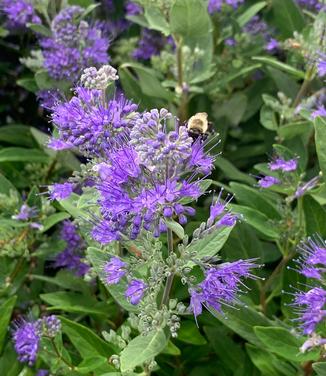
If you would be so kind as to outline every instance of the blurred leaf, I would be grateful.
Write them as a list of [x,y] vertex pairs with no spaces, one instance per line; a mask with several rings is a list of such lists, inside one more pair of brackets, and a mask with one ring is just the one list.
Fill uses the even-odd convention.
[[46,37],[51,37],[52,33],[51,30],[44,26],[45,25],[32,23],[27,23],[26,26],[30,29],[36,33]]
[[182,39],[182,45],[185,45],[189,47],[193,50],[197,47],[204,51],[203,55],[197,63],[196,68],[193,72],[193,77],[190,77],[190,80],[203,72],[210,71],[213,51],[213,41],[211,20],[207,10],[207,5],[203,2],[195,0],[176,0],[172,6],[170,13],[170,23],[171,33]]
[[314,120],[315,134],[315,141],[317,154],[320,168],[323,174],[323,178],[326,183],[326,147],[325,149],[326,141],[326,122],[325,118],[320,117],[316,117],[315,122]]
[[237,21],[240,27],[241,28],[242,28],[258,13],[267,5],[267,2],[265,1],[261,1],[252,5],[237,18]]
[[312,360],[317,360],[319,357],[319,353],[318,349],[310,351],[306,353],[300,353],[299,350],[306,338],[303,337],[299,338],[290,333],[287,329],[280,327],[265,327],[255,326],[254,330],[257,336],[264,344],[266,349],[286,359],[296,362],[302,362]]
[[296,4],[294,0],[273,0],[271,1],[274,17],[274,23],[281,33],[284,38],[294,37],[293,36],[294,31],[299,32],[304,28],[305,24],[303,15],[300,10],[300,7]]
[[280,235],[273,227],[271,222],[268,217],[259,211],[246,206],[237,205],[235,204],[230,204],[234,212],[243,216],[243,220],[252,226],[257,230],[269,238],[274,239],[278,239]]
[[214,165],[221,169],[225,176],[229,179],[244,182],[252,185],[257,181],[249,175],[245,173],[242,172],[234,166],[231,162],[224,158],[219,156],[214,162]]
[[199,330],[194,321],[186,320],[182,320],[180,328],[178,332],[178,340],[193,345],[200,345],[198,346],[204,345],[207,343],[206,339],[200,334]]
[[31,149],[16,147],[9,147],[0,149],[0,162],[27,162],[25,163],[34,162],[40,162],[45,163],[49,162],[49,156],[42,151],[38,149]]
[[12,314],[16,301],[17,298],[18,297],[14,296],[8,299],[0,305],[0,353],[1,355],[4,345],[4,340],[7,333]]
[[10,195],[10,191],[17,193],[17,198],[18,196],[19,201],[21,201],[20,195],[18,193],[14,185],[4,176],[0,173],[0,193],[8,196]]
[[168,339],[166,337],[162,329],[158,329],[153,331],[149,334],[145,336],[144,335],[140,335],[131,340],[127,346],[123,350],[120,355],[121,372],[132,371],[136,366],[140,365],[149,360],[150,360],[163,351],[167,344]]
[[37,146],[31,134],[29,126],[17,124],[12,124],[8,125],[2,126],[0,128],[0,141],[3,141],[14,145],[28,147],[34,148],[33,147]]
[[314,199],[310,196],[305,195],[302,199],[303,199],[303,206],[305,218],[306,231],[306,235],[309,236],[313,235],[317,233],[321,235],[322,237],[326,237],[326,230],[325,226],[326,220],[326,210]]
[[239,183],[231,182],[230,186],[234,194],[236,199],[239,204],[245,205],[257,210],[264,214],[268,217],[272,219],[281,219],[281,214],[278,209],[278,202],[273,202],[268,195],[263,192],[251,187]]
[[274,111],[269,107],[267,105],[263,105],[260,110],[260,122],[265,128],[269,130],[276,131],[278,127],[278,125],[276,115]]
[[164,350],[160,353],[174,356],[179,356],[181,355],[181,351],[174,343],[169,340],[166,347],[165,346]]
[[99,337],[90,329],[78,323],[76,323],[61,316],[57,316],[60,318],[62,325],[62,330],[69,338],[75,347],[84,359],[100,355],[107,358],[114,353],[115,353],[116,349],[112,347],[106,342]]
[[160,7],[154,6],[149,5],[145,7],[145,12],[144,16],[148,23],[150,29],[161,31],[164,35],[168,36],[170,34],[170,30],[168,22],[166,20],[164,15],[159,8]]
[[317,362],[319,363],[314,363],[312,366],[314,371],[315,371],[318,376],[325,376],[326,374],[326,363],[324,362]]
[[312,123],[309,121],[301,121],[297,122],[291,123],[281,126],[278,131],[279,136],[285,139],[290,139],[312,131],[313,130]]
[[22,87],[28,91],[32,92],[33,93],[37,92],[39,89],[39,88],[36,83],[34,76],[33,78],[22,78],[17,80],[16,83],[17,85]]
[[40,296],[41,299],[52,306],[50,309],[53,310],[62,310],[68,312],[80,313],[87,314],[98,314],[104,316],[106,316],[109,311],[109,306],[105,303],[99,303],[96,299],[89,296],[85,297],[84,295],[76,293],[63,291],[57,291],[57,292],[42,294]]
[[276,59],[272,57],[262,56],[255,56],[251,58],[253,59],[252,60],[261,62],[271,66],[285,72],[290,74],[297,78],[302,79],[306,78],[305,77],[305,73],[285,63],[281,62]]
[[45,232],[58,223],[70,217],[70,214],[62,212],[58,212],[60,213],[55,213],[46,218],[42,223],[43,227],[41,231],[41,232]]
[[78,373],[83,374],[87,374],[91,373],[100,367],[105,364],[107,364],[107,358],[102,356],[93,356],[88,358],[84,358],[83,360],[75,369]]

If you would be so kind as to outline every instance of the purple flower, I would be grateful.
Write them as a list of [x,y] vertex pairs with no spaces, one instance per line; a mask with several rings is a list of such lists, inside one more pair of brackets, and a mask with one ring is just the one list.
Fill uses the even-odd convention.
[[1,10],[6,14],[8,23],[8,27],[12,29],[26,28],[27,24],[28,23],[41,24],[41,19],[37,15],[34,8],[30,1],[22,0],[1,0]]
[[262,188],[268,188],[274,185],[282,183],[281,182],[281,181],[275,177],[271,176],[265,176],[258,181],[258,185]]
[[37,376],[47,376],[49,375],[49,371],[44,369],[39,369],[36,375]]
[[141,33],[141,36],[136,49],[132,52],[132,57],[138,60],[149,60],[152,56],[159,55],[161,51],[167,43],[167,38],[163,36],[159,31],[151,30],[144,28]]
[[230,38],[226,38],[224,42],[225,44],[226,45],[232,47],[236,45],[237,43],[235,39],[231,37]]
[[316,187],[320,179],[320,176],[316,176],[307,182],[302,185],[298,187],[294,195],[296,199],[302,196],[307,192]]
[[326,316],[325,303],[326,305],[326,291],[322,288],[316,287],[304,292],[300,292],[296,293],[294,301],[292,304],[297,308],[299,316],[298,321],[300,321],[302,330],[304,334],[312,334],[315,330],[317,326]]
[[92,153],[93,156],[102,155],[111,149],[119,135],[129,131],[134,124],[138,116],[136,112],[138,106],[127,99],[122,95],[105,103],[103,102],[100,90],[82,88],[78,87],[75,92],[75,96],[69,101],[58,104],[53,110],[52,120],[59,132],[59,140],[69,145],[73,145],[78,148],[83,152]]
[[298,159],[285,160],[281,158],[278,157],[269,163],[269,168],[271,171],[280,170],[284,172],[291,172],[296,170],[298,165],[297,160]]
[[209,0],[208,7],[208,11],[211,15],[212,14],[216,12],[220,12],[222,8],[223,5],[227,5],[232,7],[234,9],[238,8],[243,2],[244,4],[244,0]]
[[38,101],[40,102],[41,107],[46,108],[44,109],[50,110],[58,103],[62,96],[62,93],[57,89],[49,89],[47,90],[41,90],[36,93]]
[[135,305],[139,304],[139,303],[143,297],[147,286],[142,280],[138,280],[134,279],[129,284],[125,293],[126,298],[129,300],[131,304]]
[[106,282],[108,285],[117,284],[126,274],[126,263],[121,260],[120,258],[116,257],[112,257],[109,262],[107,262],[104,266],[104,270],[103,268],[106,278]]
[[256,278],[251,274],[250,270],[258,266],[253,260],[239,260],[231,263],[226,263],[210,268],[205,271],[205,279],[199,284],[189,290],[191,297],[190,306],[195,316],[199,315],[202,311],[202,305],[209,309],[213,308],[222,314],[222,305],[235,305],[238,301],[237,296],[240,291],[241,293],[241,286],[243,286],[242,278]]
[[61,321],[54,315],[50,315],[52,316],[49,316],[42,318],[43,330],[43,334],[50,337],[54,338],[56,335],[61,329]]
[[74,187],[75,186],[71,183],[67,183],[69,182],[61,184],[58,183],[54,184],[51,186],[49,186],[49,195],[51,200],[63,200],[67,198],[72,194]]
[[319,57],[317,68],[319,78],[320,77],[322,77],[326,75],[326,54],[320,54],[320,59]]
[[279,47],[279,43],[275,38],[271,38],[267,43],[265,47],[266,51],[271,52],[271,53],[277,51]]
[[323,2],[320,0],[296,0],[298,4],[299,5],[306,8],[311,10],[318,11],[322,9],[323,7]]
[[308,238],[307,241],[301,243],[299,248],[301,256],[297,261],[300,266],[299,272],[308,278],[322,279],[322,274],[326,272],[326,244],[324,240],[319,237],[315,236],[314,238]]
[[15,350],[18,355],[19,362],[26,362],[30,365],[34,364],[36,360],[37,354],[39,350],[41,334],[39,322],[29,322],[22,320],[15,324],[16,327],[13,333],[13,337],[14,345]]
[[83,276],[89,271],[89,266],[82,260],[84,256],[84,251],[86,246],[83,240],[80,236],[77,231],[77,227],[69,220],[65,220],[63,223],[60,234],[60,238],[66,242],[66,246],[64,250],[57,255],[55,261],[54,266],[68,269],[74,271],[77,276]]
[[315,347],[320,347],[326,344],[326,339],[324,338],[322,338],[314,333],[313,333],[311,337],[308,338],[300,348],[300,352],[305,353],[306,351],[311,349]]
[[311,115],[312,119],[315,119],[317,117],[326,117],[326,110],[324,105],[320,105]]
[[125,6],[126,15],[129,16],[137,15],[142,13],[143,11],[142,7],[141,6],[137,4],[132,1],[128,1]]
[[53,37],[41,39],[40,43],[44,59],[44,67],[48,72],[51,77],[57,80],[67,80],[70,82],[76,82],[81,71],[88,66],[99,66],[108,62],[107,50],[109,45],[108,39],[103,37],[101,30],[91,26],[85,21],[80,19],[84,9],[77,6],[72,6],[63,9],[54,19],[51,25]]
[[73,145],[67,143],[59,139],[51,138],[48,143],[47,146],[52,149],[55,150],[59,151],[60,150],[64,150],[73,148]]
[[20,209],[19,213],[17,215],[13,215],[12,218],[18,220],[22,221],[26,221],[36,216],[37,216],[37,212],[38,212],[36,208],[32,208],[27,205],[28,204],[23,204]]

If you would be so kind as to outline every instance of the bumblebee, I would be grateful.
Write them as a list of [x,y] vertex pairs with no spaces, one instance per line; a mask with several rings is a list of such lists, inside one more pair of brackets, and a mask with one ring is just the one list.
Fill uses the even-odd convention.
[[187,123],[187,127],[188,133],[194,140],[201,138],[202,140],[206,140],[208,136],[212,133],[213,128],[213,124],[212,123],[208,121],[208,114],[205,112],[200,112],[202,113],[197,113],[191,117],[190,118]]

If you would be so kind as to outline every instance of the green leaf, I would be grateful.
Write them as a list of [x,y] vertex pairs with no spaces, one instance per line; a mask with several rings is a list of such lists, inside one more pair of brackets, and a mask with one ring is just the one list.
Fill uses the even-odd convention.
[[16,193],[20,201],[20,195],[19,195],[14,185],[4,176],[0,173],[0,193],[8,196],[10,195],[10,191],[12,191]]
[[60,205],[74,218],[86,218],[87,216],[86,211],[85,213],[82,209],[78,208],[78,202],[80,198],[80,196],[74,193],[72,193],[67,199],[61,200],[60,201]]
[[95,9],[101,5],[97,3],[93,3],[93,0],[92,3],[87,6],[87,8],[86,8],[81,16],[82,19],[86,18],[89,14],[93,12],[94,10]]
[[168,36],[170,33],[169,25],[160,9],[156,6],[153,6],[149,5],[145,7],[145,19],[147,20],[149,29],[152,29],[160,31],[165,35]]
[[326,146],[325,148],[326,142],[326,122],[325,118],[320,117],[316,117],[315,122],[314,120],[315,134],[315,141],[317,154],[320,168],[323,174],[323,178],[326,183]]
[[295,31],[300,32],[304,28],[305,24],[303,15],[300,10],[300,7],[292,0],[271,0],[274,17],[274,23],[281,32],[283,37],[286,38],[292,37]]
[[173,220],[171,220],[165,219],[166,224],[168,228],[169,228],[181,239],[183,239],[185,235],[184,230],[184,228],[177,222]]
[[303,208],[306,220],[305,219],[306,231],[306,235],[310,236],[317,233],[321,235],[322,237],[326,237],[326,230],[325,226],[326,220],[326,212],[324,208],[314,199],[310,196],[303,196]]
[[45,163],[49,162],[49,156],[42,151],[38,149],[31,149],[16,147],[9,147],[7,148],[2,148],[0,151],[0,162],[27,162],[25,163],[34,162],[38,162]]
[[234,166],[231,162],[224,158],[220,157],[219,157],[215,160],[214,165],[217,167],[222,170],[222,171],[227,178],[233,180],[244,182],[248,184],[255,184],[256,180],[247,174],[242,172]]
[[284,362],[280,361],[277,357],[263,349],[246,343],[246,349],[249,356],[251,360],[254,364],[261,372],[262,376],[282,376],[280,375],[289,376],[293,376],[297,375],[296,370],[289,365]]
[[17,124],[12,124],[8,125],[2,126],[0,128],[0,141],[6,142],[17,146],[29,147],[33,147],[37,146],[31,134],[29,126]]
[[279,128],[278,133],[283,139],[291,139],[297,136],[300,136],[304,134],[309,133],[313,130],[312,123],[309,121],[300,121],[298,122],[290,123],[282,126]]
[[162,352],[162,354],[165,354],[175,356],[179,356],[181,355],[181,351],[174,343],[169,340],[167,344],[167,345]]
[[9,325],[12,313],[13,310],[16,302],[17,297],[13,296],[0,305],[0,353],[2,353],[2,351],[4,344],[5,337],[8,330]]
[[305,77],[305,73],[304,72],[294,68],[291,66],[285,63],[281,62],[276,59],[271,57],[261,56],[255,56],[251,58],[253,59],[252,60],[261,62],[271,66],[285,72],[290,74],[297,78],[302,79],[306,78]]
[[93,356],[88,358],[84,358],[83,360],[75,369],[78,373],[85,374],[93,373],[93,371],[94,371],[105,364],[107,364],[107,358],[106,358],[102,356]]
[[86,327],[80,324],[67,319],[66,317],[59,316],[62,324],[62,331],[68,336],[70,340],[83,358],[87,358],[99,355],[107,358],[114,353],[115,353],[116,349],[112,347],[106,342],[96,335],[93,331]]
[[237,18],[237,21],[240,27],[241,28],[245,26],[255,15],[267,5],[267,2],[265,1],[261,1],[251,6]]
[[258,325],[264,327],[270,327],[273,323],[262,314],[252,308],[244,306],[241,306],[240,309],[236,309],[232,308],[224,307],[223,310],[225,314],[223,315],[219,314],[218,313],[216,317],[225,325],[239,335],[251,343],[260,347],[262,346],[262,342],[259,340],[254,331],[254,326]]
[[166,337],[162,329],[158,329],[145,336],[144,335],[140,335],[131,340],[127,346],[121,353],[120,358],[121,372],[131,371],[137,366],[142,364],[147,361],[153,359],[157,355],[163,351],[167,344],[168,339]]
[[35,77],[36,84],[37,84],[40,90],[45,90],[50,89],[57,88],[63,91],[65,91],[69,89],[71,84],[67,81],[65,81],[55,80],[51,78],[46,70],[41,70],[37,72],[36,72],[34,77]]
[[276,131],[278,127],[278,125],[276,115],[274,111],[271,108],[264,104],[261,108],[260,111],[260,123],[267,129],[272,131]]
[[38,34],[42,34],[40,35],[47,37],[51,37],[52,34],[50,29],[41,24],[27,23],[27,27],[32,30]]
[[199,330],[194,321],[186,320],[182,321],[181,320],[181,325],[179,330],[178,333],[178,340],[179,340],[186,343],[194,345],[205,345],[207,342],[205,338],[200,334]]
[[129,303],[125,297],[125,291],[127,287],[127,283],[123,278],[118,284],[114,285],[107,285],[106,280],[105,274],[103,268],[104,265],[109,259],[110,254],[109,253],[94,247],[89,247],[87,250],[87,256],[94,268],[99,278],[119,305],[128,311],[135,312],[139,310],[136,306]]
[[225,327],[216,327],[208,326],[203,328],[206,335],[215,352],[219,357],[224,365],[231,370],[238,369],[236,370],[242,369],[245,355],[239,344],[235,343],[228,334],[229,334]]
[[37,92],[39,89],[39,87],[37,85],[34,77],[30,78],[22,78],[17,80],[16,83],[17,85],[22,87],[28,91],[32,92],[33,93]]
[[325,376],[326,374],[326,363],[324,362],[317,362],[319,363],[314,363],[312,366],[314,370],[317,374],[319,376]]
[[41,232],[45,232],[51,228],[58,223],[70,217],[70,214],[62,212],[60,212],[51,215],[44,220],[42,224],[43,226]]
[[264,214],[268,217],[272,219],[281,219],[282,216],[278,210],[278,202],[272,202],[271,198],[263,192],[251,187],[239,183],[231,182],[230,185],[232,191],[235,195],[236,201],[245,206],[248,206],[259,211]]
[[287,329],[280,327],[267,327],[255,326],[254,329],[256,336],[261,340],[264,345],[266,349],[288,360],[296,362],[302,362],[312,360],[317,360],[319,357],[319,351],[315,350],[305,353],[300,353],[299,350],[306,338],[300,337],[296,337],[290,333]]
[[209,258],[215,256],[221,249],[227,240],[233,228],[229,226],[227,227],[217,228],[210,234],[201,239],[191,242],[186,249],[190,252],[196,252],[195,259],[201,259],[205,257]]
[[125,63],[120,66],[120,70],[128,70],[132,69],[138,77],[141,90],[146,96],[150,96],[156,98],[160,98],[169,101],[173,100],[174,96],[171,92],[164,88],[159,80],[155,71],[149,68],[145,67],[140,64],[136,63]]
[[48,309],[55,310],[61,310],[69,312],[88,314],[98,314],[104,316],[108,315],[109,307],[106,303],[100,303],[94,298],[80,294],[71,292],[61,291],[57,292],[49,293],[40,295],[41,299],[52,306],[52,307]]
[[182,39],[182,44],[194,49],[197,47],[204,51],[202,58],[198,62],[196,69],[192,72],[194,77],[190,77],[190,80],[203,72],[211,70],[211,65],[213,50],[213,41],[211,20],[207,10],[207,7],[205,3],[197,0],[176,0],[173,5],[170,12],[170,23],[171,33]]
[[232,203],[231,205],[233,212],[237,213],[243,216],[243,220],[252,226],[257,230],[269,238],[274,239],[278,239],[280,235],[272,226],[269,218],[259,211],[246,206],[237,205]]

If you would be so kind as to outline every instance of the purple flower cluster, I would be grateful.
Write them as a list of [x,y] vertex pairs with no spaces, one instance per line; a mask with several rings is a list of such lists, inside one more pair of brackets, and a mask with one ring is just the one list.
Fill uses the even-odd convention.
[[326,109],[324,105],[322,105],[318,107],[311,115],[312,119],[314,119],[319,116],[320,117],[326,117]]
[[114,139],[128,130],[134,125],[137,118],[137,105],[128,100],[122,95],[109,101],[103,100],[102,90],[90,89],[79,87],[75,90],[75,95],[70,101],[66,102],[60,103],[53,108],[52,120],[56,126],[59,132],[59,140],[66,145],[71,145],[77,147],[83,152],[91,153],[93,156],[105,154],[114,144]]
[[63,200],[67,198],[72,194],[74,187],[75,186],[71,183],[66,182],[61,184],[59,183],[54,184],[50,186],[49,187],[49,195],[51,200]]
[[[181,224],[186,224],[187,216],[195,214],[195,210],[191,207],[182,203],[184,199],[191,201],[197,199],[203,192],[200,186],[200,180],[194,179],[201,174],[209,174],[213,166],[213,158],[204,153],[204,145],[199,138],[195,143],[188,133],[186,127],[178,123],[166,109],[147,111],[140,115],[130,133],[128,142],[117,146],[112,149],[105,162],[99,164],[95,167],[98,173],[98,180],[96,185],[101,197],[99,202],[103,219],[93,230],[93,238],[102,243],[108,243],[115,240],[119,240],[125,236],[131,239],[137,238],[142,229],[150,231],[156,236],[166,231],[166,220],[176,216]],[[166,120],[175,120],[175,130],[167,131]]]
[[216,12],[220,12],[222,9],[223,5],[226,5],[232,7],[233,9],[237,9],[240,5],[244,3],[244,0],[209,0],[208,7],[208,11],[211,15],[212,14]]
[[40,103],[41,107],[45,108],[47,110],[51,110],[60,100],[62,96],[62,95],[59,89],[58,89],[52,88],[54,89],[41,90],[37,92],[37,98]]
[[300,351],[305,351],[314,346],[321,344],[320,337],[316,337],[316,332],[318,324],[324,321],[326,314],[326,291],[324,287],[326,267],[326,241],[316,235],[314,238],[309,238],[299,246],[300,256],[296,261],[299,265],[299,273],[316,281],[321,282],[319,286],[315,286],[307,285],[307,291],[299,291],[295,293],[295,297],[292,305],[296,308],[298,315],[297,321],[299,321],[303,333],[312,337],[305,342]]
[[8,28],[13,29],[17,29],[26,28],[27,23],[41,24],[41,20],[36,13],[34,8],[30,1],[26,0],[0,0],[0,8],[5,14],[7,18],[7,24]]
[[195,317],[196,317],[202,313],[203,306],[207,308],[208,310],[213,309],[221,313],[223,312],[223,305],[229,306],[238,303],[237,295],[241,291],[241,287],[244,286],[242,280],[244,278],[256,278],[251,272],[251,269],[258,267],[258,265],[254,263],[254,260],[239,260],[231,263],[226,263],[213,267],[208,268],[205,272],[205,277],[203,281],[189,290],[191,297],[190,305]]
[[89,266],[85,263],[82,260],[84,256],[85,245],[83,240],[78,233],[75,225],[69,220],[65,220],[63,223],[60,235],[61,239],[66,242],[66,246],[64,250],[57,255],[54,265],[55,267],[59,267],[74,271],[77,276],[83,276],[89,271]]
[[320,77],[324,77],[326,74],[326,54],[319,53],[320,56],[318,60],[317,65],[318,76]]
[[44,59],[44,67],[52,78],[59,80],[67,80],[71,82],[76,82],[81,71],[88,66],[98,66],[107,63],[108,59],[107,50],[109,46],[108,41],[102,34],[101,30],[91,26],[85,21],[81,19],[84,9],[78,6],[73,6],[63,9],[54,19],[51,25],[52,37],[40,39],[40,43]]
[[323,0],[296,0],[296,1],[300,7],[301,6],[310,10],[318,11],[322,9],[325,5],[323,2]]
[[141,6],[137,4],[132,1],[127,1],[126,5],[125,6],[126,15],[129,16],[137,15],[142,13],[143,11],[142,7]]
[[54,338],[61,328],[61,321],[54,315],[46,317],[33,321],[20,320],[15,323],[15,327],[12,338],[13,336],[14,347],[17,354],[20,362],[26,362],[30,365],[32,365],[36,362],[37,355],[40,349],[40,343],[42,336],[45,336]]
[[[297,159],[294,159],[286,160],[283,158],[276,156],[268,165],[270,171],[273,172],[277,171],[281,173],[286,173],[293,172],[297,169],[298,165],[298,163]],[[272,176],[267,175],[267,176],[260,178],[258,182],[258,186],[262,188],[268,188],[274,185],[281,184],[281,180],[279,178]]]
[[141,33],[141,36],[136,49],[132,52],[132,57],[138,60],[149,60],[152,56],[159,55],[161,51],[167,43],[171,43],[171,39],[164,37],[161,33],[157,31],[144,28]]
[[[115,284],[119,283],[122,278],[127,275],[127,264],[117,257],[113,257],[104,265],[103,269],[105,276],[105,282],[109,285]],[[136,305],[140,302],[145,293],[147,286],[142,280],[136,279],[132,279],[129,284],[125,292],[125,297],[129,300],[131,304]]]

